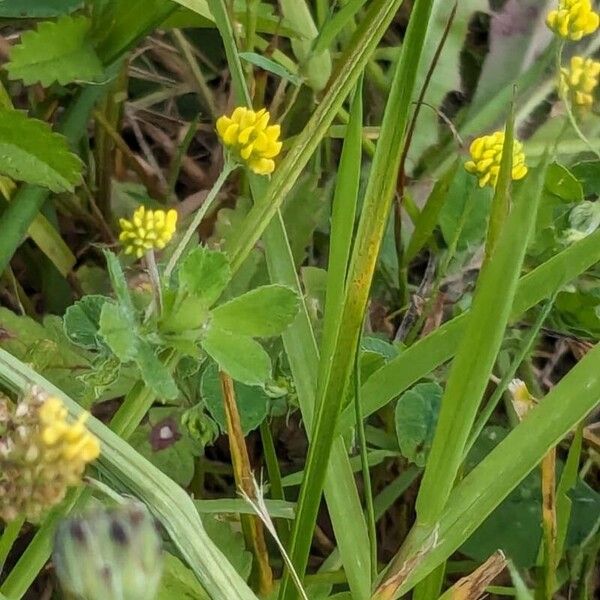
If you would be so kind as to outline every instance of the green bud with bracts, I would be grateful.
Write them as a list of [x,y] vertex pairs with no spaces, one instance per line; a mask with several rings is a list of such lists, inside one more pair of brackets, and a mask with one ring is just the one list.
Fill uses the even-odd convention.
[[154,519],[142,503],[131,502],[111,509],[95,511],[64,520],[58,527],[54,544],[53,559],[57,575],[65,592],[78,600],[153,600],[156,596],[162,573],[163,561],[161,539]]

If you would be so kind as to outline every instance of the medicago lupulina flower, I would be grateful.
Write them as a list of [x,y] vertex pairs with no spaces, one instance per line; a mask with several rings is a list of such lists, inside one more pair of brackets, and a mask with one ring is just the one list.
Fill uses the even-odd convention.
[[[465,163],[465,169],[470,173],[474,174],[478,177],[480,188],[488,185],[495,188],[498,178],[502,157],[502,153],[505,136],[504,132],[499,131],[489,135],[483,136],[475,139],[470,146],[470,151],[471,159]],[[526,176],[528,170],[525,164],[525,157],[523,150],[522,143],[514,139],[513,148],[512,180],[519,180]]]
[[178,214],[176,210],[172,209],[167,211],[161,210],[149,210],[141,205],[134,213],[131,220],[121,218],[119,222],[121,229],[119,239],[123,246],[126,254],[133,254],[139,259],[148,251],[154,249],[163,249],[172,238],[176,230]]
[[598,29],[600,18],[599,14],[592,8],[591,0],[559,0],[557,9],[549,12],[546,19],[546,23],[551,30],[562,38],[577,41],[588,35],[592,34]]
[[593,103],[593,91],[598,86],[600,73],[600,62],[590,58],[586,58],[579,56],[575,56],[571,58],[569,67],[561,67],[560,84],[562,94],[570,98],[572,104],[579,106],[591,106]]
[[230,116],[221,116],[216,123],[217,132],[225,147],[231,151],[235,159],[239,160],[247,164],[251,171],[260,175],[269,175],[274,171],[275,165],[274,158],[280,153],[282,144],[279,140],[281,130],[279,125],[269,125],[270,115],[265,108],[257,112],[244,107],[237,107]]
[[31,521],[37,521],[44,512],[62,500],[68,488],[80,484],[86,465],[97,458],[100,452],[100,442],[85,428],[86,413],[73,423],[68,420],[68,412],[61,400],[33,388],[16,406],[5,398],[0,400],[0,518],[9,521],[21,516]]

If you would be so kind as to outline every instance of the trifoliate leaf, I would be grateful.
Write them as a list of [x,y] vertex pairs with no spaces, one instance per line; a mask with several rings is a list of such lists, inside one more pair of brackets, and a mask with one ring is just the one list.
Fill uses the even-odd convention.
[[98,334],[101,311],[105,303],[110,300],[106,296],[98,295],[89,295],[76,302],[66,310],[64,318],[64,327],[65,333],[70,340],[77,345],[87,349],[95,349],[99,346]]
[[424,466],[432,442],[441,402],[442,388],[436,383],[420,383],[401,395],[396,406],[395,415],[396,430],[399,444],[402,455],[419,466]]
[[78,157],[70,151],[66,139],[61,135],[53,132],[46,122],[29,118],[19,111],[0,108],[0,173],[13,179],[48,188],[54,192],[72,191],[74,187],[81,179],[82,163]]
[[124,363],[128,362],[134,359],[137,353],[137,337],[135,327],[131,320],[123,310],[121,306],[112,302],[107,302],[102,306],[99,321],[99,334],[104,341],[115,355]]
[[95,81],[103,74],[103,66],[90,41],[91,20],[82,16],[76,17],[64,16],[54,22],[49,21],[41,22],[36,30],[28,31],[21,36],[21,43],[13,47],[9,62],[6,66],[11,79],[21,79],[27,85],[39,83],[47,87],[56,82],[63,85],[76,81]]
[[250,385],[264,385],[271,375],[271,364],[269,356],[259,343],[248,337],[227,332],[213,327],[207,333],[201,344],[203,348],[210,357],[214,359],[222,370],[227,373],[235,380]]
[[0,18],[25,18],[29,19],[38,18],[46,18],[55,17],[70,13],[79,8],[83,5],[83,0],[0,0]]
[[265,337],[279,335],[291,324],[297,314],[299,302],[297,296],[292,289],[281,285],[270,285],[257,288],[218,307],[212,311],[212,323],[219,329],[253,337]]
[[222,252],[210,250],[204,247],[200,246],[190,252],[185,258],[181,266],[179,273],[180,284],[191,295],[203,301],[206,307],[210,307],[219,297],[225,288],[231,276],[231,272],[227,258]]

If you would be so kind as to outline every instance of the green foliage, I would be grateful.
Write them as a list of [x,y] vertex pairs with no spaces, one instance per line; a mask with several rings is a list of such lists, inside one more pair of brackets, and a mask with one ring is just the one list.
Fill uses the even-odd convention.
[[[269,412],[270,399],[261,387],[245,385],[235,381],[234,386],[237,406],[244,435],[257,428],[266,418]],[[223,396],[217,366],[211,363],[204,371],[201,382],[201,394],[203,403],[210,414],[224,432],[227,431],[227,424],[223,401]]]
[[241,52],[239,54],[240,58],[264,70],[272,73],[283,79],[287,80],[297,86],[301,84],[301,78],[290,72],[283,66],[273,60],[252,52]]
[[109,300],[107,297],[99,295],[88,295],[78,301],[67,309],[64,318],[64,326],[66,335],[73,343],[86,349],[97,349],[99,344],[98,333],[100,326],[100,318],[104,304]]
[[195,468],[195,458],[201,449],[194,441],[186,430],[181,424],[181,411],[168,407],[151,409],[148,414],[148,422],[141,425],[132,436],[130,440],[131,445],[143,456],[182,487],[186,487],[192,480]]
[[218,364],[220,368],[231,376],[235,380],[250,386],[256,385],[260,386],[265,384],[271,375],[271,362],[269,356],[259,343],[249,337],[221,330],[211,327],[201,341],[202,347],[211,358]]
[[400,448],[403,456],[421,468],[425,465],[433,437],[441,403],[442,389],[437,383],[421,383],[406,391],[399,398],[395,410],[395,418],[396,432]]
[[271,285],[257,288],[249,292],[215,308],[211,314],[211,326],[220,330],[252,337],[268,337],[281,334],[294,319],[298,311],[298,299],[294,291],[289,288],[279,285]]
[[4,108],[0,108],[0,173],[16,180],[46,187],[55,192],[72,191],[80,181],[83,164],[79,158],[70,151],[66,139],[61,135],[53,132],[47,124],[36,119],[31,119],[19,111]]
[[169,600],[176,598],[183,600],[209,600],[209,597],[204,590],[191,570],[187,568],[183,562],[171,554],[166,553],[164,559],[164,573],[157,594],[156,600]]
[[213,305],[222,293],[231,277],[228,260],[223,253],[213,251],[201,246],[192,250],[184,259],[179,270],[179,281],[184,290],[202,302],[207,308]]
[[35,18],[47,18],[60,16],[71,12],[79,8],[83,5],[83,0],[4,0],[0,5],[0,17],[5,18],[24,18],[28,19]]
[[45,21],[40,23],[36,31],[30,31],[22,34],[20,44],[13,48],[7,68],[11,79],[21,79],[27,86],[38,82],[46,87],[56,82],[63,85],[76,81],[96,81],[103,75],[103,66],[92,45],[90,37],[91,21],[83,16],[74,17],[64,16],[55,22]]

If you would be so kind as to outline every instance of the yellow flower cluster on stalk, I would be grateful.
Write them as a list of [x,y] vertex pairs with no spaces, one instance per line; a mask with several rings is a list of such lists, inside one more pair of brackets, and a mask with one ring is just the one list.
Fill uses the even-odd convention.
[[279,140],[281,130],[279,125],[269,125],[270,113],[264,108],[257,112],[244,107],[237,107],[230,116],[222,116],[217,120],[216,127],[219,136],[224,146],[232,152],[234,158],[246,164],[250,170],[259,175],[269,175],[275,170],[274,158],[281,152],[282,144]]
[[68,488],[80,484],[86,465],[97,458],[100,453],[100,442],[85,428],[86,413],[73,423],[68,420],[68,412],[60,399],[34,389],[14,406],[7,398],[0,399],[0,518],[8,522],[20,516],[35,522],[49,509],[63,499]]
[[[491,134],[474,139],[470,147],[471,160],[465,162],[465,169],[478,177],[480,188],[488,185],[495,188],[497,184],[500,168],[505,135],[501,130]],[[522,143],[515,139],[513,145],[512,180],[519,180],[524,178],[528,171],[525,161]]]
[[172,209],[167,211],[161,210],[149,210],[141,205],[134,213],[130,221],[121,217],[119,222],[121,229],[119,239],[124,248],[125,254],[133,254],[139,259],[148,251],[154,249],[163,249],[172,238],[176,230],[178,214],[176,210]]
[[590,58],[586,58],[579,56],[575,56],[571,58],[569,67],[561,67],[560,83],[562,95],[570,97],[572,104],[579,106],[591,106],[593,103],[593,92],[598,85],[600,73],[600,62]]
[[592,7],[591,0],[559,0],[557,9],[550,11],[547,16],[546,23],[551,30],[562,38],[574,41],[580,40],[585,36],[592,34],[598,29],[600,18],[599,14]]

